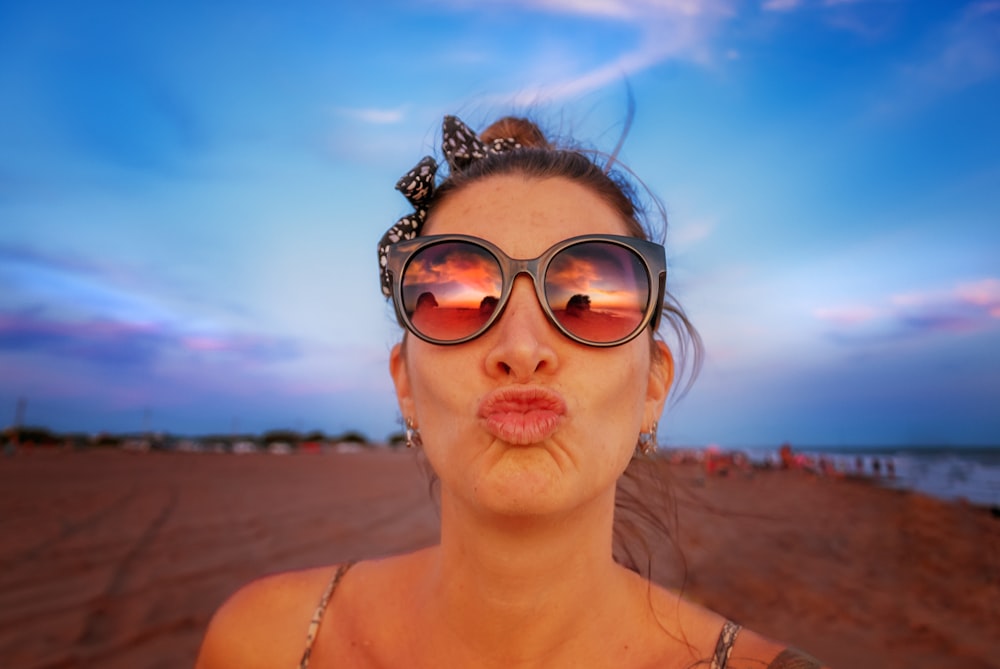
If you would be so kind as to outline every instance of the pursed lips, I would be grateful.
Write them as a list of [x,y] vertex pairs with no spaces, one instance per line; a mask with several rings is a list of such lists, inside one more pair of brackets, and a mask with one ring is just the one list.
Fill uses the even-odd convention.
[[566,414],[566,403],[560,394],[548,388],[535,386],[508,386],[492,391],[482,398],[479,405],[478,417],[483,420],[486,428],[494,437],[513,445],[529,445],[541,442],[549,437],[558,429]]

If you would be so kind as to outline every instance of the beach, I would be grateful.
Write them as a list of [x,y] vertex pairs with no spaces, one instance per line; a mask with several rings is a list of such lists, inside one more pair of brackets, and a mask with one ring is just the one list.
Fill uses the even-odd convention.
[[[251,455],[35,449],[0,460],[0,668],[35,669],[63,667],[166,668],[192,666],[211,613],[241,584],[266,573],[384,555],[433,544],[439,518],[414,451],[366,450],[350,453]],[[1000,520],[989,509],[876,486],[868,480],[820,476],[802,471],[748,469],[709,476],[698,464],[663,464],[675,485],[674,503],[677,546],[654,542],[653,577],[756,631],[800,647],[836,668],[1000,667]]]

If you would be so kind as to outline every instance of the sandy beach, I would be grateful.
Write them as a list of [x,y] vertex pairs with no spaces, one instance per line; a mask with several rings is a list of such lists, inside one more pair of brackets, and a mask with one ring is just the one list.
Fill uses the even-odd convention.
[[[342,454],[246,455],[34,451],[0,459],[0,667],[18,669],[69,667],[154,668],[191,667],[211,612],[239,585],[265,573],[398,552],[435,542],[437,515],[413,452],[368,451]],[[893,668],[1000,667],[1000,522],[987,510],[878,487],[868,482],[820,477],[800,471],[754,471],[707,477],[696,464],[671,467],[677,486],[677,538],[687,566],[670,546],[655,546],[654,577],[755,630],[803,648],[838,669]]]

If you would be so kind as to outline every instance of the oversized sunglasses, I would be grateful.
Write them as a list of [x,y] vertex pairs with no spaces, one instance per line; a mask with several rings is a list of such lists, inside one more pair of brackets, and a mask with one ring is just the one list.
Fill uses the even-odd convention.
[[387,270],[391,276],[392,296],[399,322],[420,339],[436,344],[460,344],[480,336],[498,320],[508,301],[515,278],[522,273],[531,276],[539,302],[548,319],[564,335],[581,344],[602,347],[618,346],[632,340],[650,323],[655,331],[662,306],[666,273],[665,252],[661,245],[634,237],[595,234],[571,238],[559,242],[534,259],[513,259],[487,240],[465,235],[430,235],[396,243],[388,249]]

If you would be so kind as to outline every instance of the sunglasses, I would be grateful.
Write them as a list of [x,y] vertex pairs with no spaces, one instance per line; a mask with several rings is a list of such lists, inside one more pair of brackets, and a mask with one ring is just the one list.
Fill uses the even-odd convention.
[[396,243],[388,248],[387,269],[391,276],[393,302],[401,324],[418,337],[433,344],[447,345],[463,343],[482,335],[498,320],[508,301],[515,278],[523,272],[532,278],[540,305],[550,322],[572,341],[596,347],[610,347],[624,344],[637,336],[649,324],[656,330],[663,302],[666,273],[665,251],[661,245],[634,237],[595,234],[576,237],[559,242],[534,259],[513,259],[487,240],[465,235],[430,235]]

